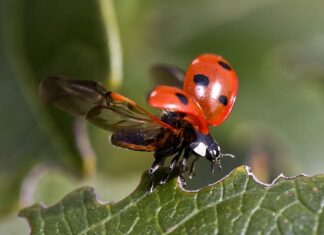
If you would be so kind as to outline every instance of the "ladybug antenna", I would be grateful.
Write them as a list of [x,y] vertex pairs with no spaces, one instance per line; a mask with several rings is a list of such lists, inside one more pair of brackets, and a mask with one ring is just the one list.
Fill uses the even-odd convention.
[[230,153],[222,154],[221,152],[220,156],[223,157],[229,157],[234,159],[236,157],[232,154],[228,154]]

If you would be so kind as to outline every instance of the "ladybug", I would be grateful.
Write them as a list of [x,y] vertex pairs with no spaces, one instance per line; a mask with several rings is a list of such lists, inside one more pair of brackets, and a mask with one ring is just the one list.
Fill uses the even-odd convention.
[[[108,91],[99,83],[94,81],[72,80],[57,76],[49,77],[40,83],[40,96],[46,103],[51,103],[75,116],[82,116],[95,125],[108,131],[112,132],[111,143],[115,146],[138,151],[153,151],[155,159],[147,174],[152,178],[148,192],[153,190],[154,174],[158,168],[162,166],[165,159],[172,156],[165,179],[159,183],[165,183],[176,166],[179,166],[179,175],[182,185],[187,184],[183,175],[188,171],[189,178],[193,177],[197,160],[202,157],[211,162],[213,173],[216,167],[221,168],[220,159],[225,156],[235,157],[230,154],[222,154],[219,143],[209,134],[209,126],[217,126],[224,122],[232,110],[238,90],[238,80],[234,70],[227,61],[220,56],[212,54],[202,54],[193,60],[186,73],[173,65],[158,65],[153,67],[151,71],[157,85],[149,94],[148,102],[151,106],[162,110],[161,117],[156,117],[139,106],[133,101],[115,92]],[[188,170],[187,163],[190,156],[196,156]]]

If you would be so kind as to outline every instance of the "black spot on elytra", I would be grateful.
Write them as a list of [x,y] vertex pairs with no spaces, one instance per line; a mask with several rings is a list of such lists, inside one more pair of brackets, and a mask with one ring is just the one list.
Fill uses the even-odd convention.
[[199,85],[207,87],[209,83],[209,78],[206,76],[202,74],[198,74],[194,75],[194,83],[197,85]]
[[231,65],[229,65],[223,61],[218,61],[219,65],[220,65],[225,69],[229,71],[230,71],[233,69],[229,66]]
[[182,104],[187,105],[188,103],[188,98],[184,95],[180,93],[176,93],[175,95],[176,95]]
[[227,97],[225,95],[221,95],[218,100],[219,100],[219,102],[223,104],[225,107],[227,105],[228,101]]

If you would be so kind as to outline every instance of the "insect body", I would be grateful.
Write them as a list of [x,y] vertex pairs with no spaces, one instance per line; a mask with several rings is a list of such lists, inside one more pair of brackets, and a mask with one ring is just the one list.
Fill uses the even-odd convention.
[[[74,115],[83,116],[93,124],[113,133],[111,137],[112,144],[120,147],[140,151],[154,151],[155,159],[148,173],[152,178],[157,169],[162,165],[166,157],[173,157],[168,168],[168,175],[161,183],[166,182],[170,174],[177,165],[180,170],[180,180],[185,184],[184,176],[188,160],[192,154],[196,157],[189,170],[189,178],[194,173],[196,161],[200,157],[204,157],[210,161],[213,169],[220,166],[220,159],[224,156],[233,156],[229,154],[222,154],[219,145],[209,133],[209,125],[220,125],[228,116],[234,104],[238,87],[238,81],[235,73],[229,64],[220,56],[209,54],[204,54],[197,57],[189,67],[185,75],[177,67],[165,65],[156,66],[153,70],[154,74],[161,73],[155,78],[174,78],[174,82],[178,82],[178,87],[161,85],[156,86],[149,95],[148,101],[151,106],[161,109],[163,112],[160,119],[141,108],[133,101],[117,93],[108,91],[97,82],[89,81],[71,80],[56,76],[51,77],[43,81],[40,86],[40,94],[45,102],[53,103],[58,107]],[[154,187],[152,183],[150,190]]]

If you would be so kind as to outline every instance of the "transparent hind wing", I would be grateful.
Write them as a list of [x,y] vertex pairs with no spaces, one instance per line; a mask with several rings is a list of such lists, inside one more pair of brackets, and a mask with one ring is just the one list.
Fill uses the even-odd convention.
[[155,86],[159,85],[163,85],[174,86],[182,89],[184,80],[185,72],[184,70],[176,66],[167,64],[156,64],[151,67],[150,74],[151,79],[152,79]]
[[93,108],[99,105],[102,105],[106,103],[105,95],[107,91],[100,83],[92,81],[75,80],[67,79],[63,77],[59,76],[52,76],[42,81],[39,87],[39,93],[42,100],[46,103],[52,103],[57,107],[75,116],[84,116]]

